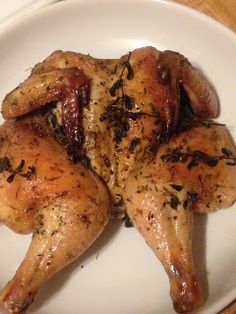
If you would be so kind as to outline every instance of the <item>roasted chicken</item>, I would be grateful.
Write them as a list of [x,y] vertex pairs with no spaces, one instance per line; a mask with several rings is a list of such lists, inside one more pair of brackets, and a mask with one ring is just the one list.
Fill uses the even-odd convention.
[[182,313],[192,311],[203,304],[204,298],[193,263],[191,237],[193,218],[193,212],[206,213],[230,206],[236,198],[236,166],[235,148],[225,127],[212,121],[218,113],[217,97],[208,83],[191,65],[185,57],[173,51],[162,52],[150,47],[135,50],[117,60],[96,59],[79,53],[56,51],[45,60],[34,67],[29,78],[5,97],[2,107],[2,115],[7,121],[1,127],[1,156],[0,191],[1,199],[0,220],[16,232],[33,232],[32,243],[26,256],[15,276],[1,292],[1,301],[11,313],[19,313],[28,307],[40,287],[50,276],[76,258],[88,247],[103,230],[109,218],[109,209],[113,206],[113,214],[117,214],[117,208],[122,208],[125,217],[129,217],[163,265],[169,277],[171,297],[176,311]]

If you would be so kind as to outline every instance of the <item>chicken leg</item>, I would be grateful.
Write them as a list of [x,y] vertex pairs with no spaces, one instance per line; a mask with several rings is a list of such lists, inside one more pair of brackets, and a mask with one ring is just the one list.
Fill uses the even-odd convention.
[[[0,175],[1,186],[0,191],[1,198],[0,211],[0,220],[15,231],[22,232],[33,232],[33,238],[27,254],[12,280],[6,286],[1,293],[0,298],[10,313],[21,313],[30,305],[39,289],[48,278],[80,256],[102,232],[109,219],[109,197],[106,189],[101,181],[88,170],[81,165],[76,165],[68,160],[66,152],[54,139],[43,119],[39,117],[30,117],[17,121],[4,123],[1,127],[1,153],[2,171]],[[33,165],[35,171],[26,170],[28,165]],[[21,166],[17,168],[19,160],[23,160]]]
[[147,243],[152,249],[163,265],[169,278],[170,284],[170,294],[176,311],[182,313],[190,312],[203,304],[204,298],[194,268],[192,254],[192,232],[193,214],[189,211],[183,208],[183,205],[176,207],[175,200],[172,195],[172,189],[170,186],[171,180],[171,176],[165,167],[160,169],[158,164],[152,165],[142,166],[139,171],[135,171],[128,180],[125,189],[125,203],[128,214],[134,225],[142,235]]
[[209,128],[205,127],[192,128],[192,129],[172,138],[168,144],[162,144],[154,161],[140,165],[129,177],[125,187],[125,202],[128,215],[162,263],[169,277],[170,285],[170,294],[176,311],[182,313],[189,312],[201,306],[204,300],[194,268],[192,254],[192,225],[193,215],[191,211],[206,212],[231,206],[236,198],[235,182],[236,178],[236,170],[233,166],[236,162],[235,148],[223,126],[213,126]]

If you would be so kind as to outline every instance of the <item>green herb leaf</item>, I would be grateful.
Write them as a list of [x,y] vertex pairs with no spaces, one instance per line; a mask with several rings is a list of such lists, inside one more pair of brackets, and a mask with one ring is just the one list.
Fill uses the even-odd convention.
[[189,205],[189,203],[191,203],[195,202],[198,198],[198,193],[194,191],[190,192],[187,192],[187,196],[183,204],[183,207],[186,209]]
[[131,110],[133,107],[133,100],[130,96],[124,95],[124,102],[126,109]]
[[129,62],[129,60],[126,60],[128,61],[124,61],[126,62],[124,63],[128,71],[127,78],[128,80],[132,80],[134,76],[134,72]]
[[9,177],[8,175],[7,181],[8,183],[12,183],[16,175],[16,173],[11,174]]
[[171,193],[170,205],[173,209],[177,209],[179,204],[180,204],[180,202],[177,196]]
[[131,220],[126,211],[125,212],[125,216],[124,214],[123,221],[125,222],[125,226],[126,228],[130,228],[134,227],[134,226]]
[[4,171],[6,171],[10,169],[11,168],[9,159],[7,158],[9,157],[4,156],[6,157],[0,158],[0,173]]
[[122,87],[123,85],[123,79],[121,78],[117,80],[112,86],[109,90],[111,96],[114,97],[115,97],[116,93],[116,90]]
[[221,152],[227,157],[232,157],[233,155],[233,153],[228,149],[224,147],[224,148],[221,149]]
[[19,165],[15,170],[16,173],[20,172],[23,168],[25,164],[25,161],[23,160],[22,159]]
[[183,186],[175,184],[171,184],[171,187],[178,191],[181,191],[183,188]]

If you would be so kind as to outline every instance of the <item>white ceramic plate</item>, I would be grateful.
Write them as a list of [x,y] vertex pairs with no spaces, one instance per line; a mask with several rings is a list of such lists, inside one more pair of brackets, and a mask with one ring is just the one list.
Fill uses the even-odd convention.
[[[236,117],[235,113],[236,85],[236,35],[213,20],[192,10],[170,2],[144,0],[114,1],[78,0],[76,1],[64,1],[46,8],[0,29],[0,99],[29,74],[29,68],[44,58],[55,49],[73,50],[99,57],[115,57],[141,46],[152,45],[160,49],[172,49],[182,53],[201,69],[217,90],[220,99],[222,112],[220,120],[228,124],[234,138]],[[174,314],[168,292],[169,288],[167,278],[159,262],[137,232],[112,223],[101,237],[79,261],[68,267],[50,281],[41,291],[31,309],[36,314],[73,314],[77,313],[86,314]],[[194,235],[195,255],[204,281],[208,280],[209,292],[208,301],[198,313],[214,314],[236,297],[236,264],[235,260],[236,238],[236,206],[208,216],[197,217]],[[17,236],[1,225],[0,230],[1,256],[0,261],[1,274],[0,279],[1,288],[13,274],[22,259],[30,241],[30,236]]]
[[11,21],[15,20],[34,10],[58,0],[11,0],[9,1],[1,1],[0,4],[0,25],[2,25]]

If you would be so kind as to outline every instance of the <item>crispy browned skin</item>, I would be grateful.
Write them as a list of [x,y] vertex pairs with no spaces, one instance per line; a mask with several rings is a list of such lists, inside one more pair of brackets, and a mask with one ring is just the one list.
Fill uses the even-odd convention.
[[[20,313],[29,306],[38,290],[45,281],[62,268],[73,261],[84,252],[103,230],[109,218],[109,210],[110,206],[108,194],[106,189],[99,179],[81,165],[76,165],[68,160],[66,152],[54,139],[41,117],[23,119],[25,120],[5,122],[0,128],[1,142],[0,158],[7,156],[12,169],[16,169],[22,160],[26,161],[20,173],[16,175],[12,183],[6,181],[10,174],[9,169],[0,174],[0,221],[16,232],[22,233],[33,232],[32,241],[24,260],[13,278],[1,292],[1,300],[11,313]],[[21,176],[29,171],[29,167],[35,167],[35,172],[27,178]]]
[[[200,120],[216,117],[218,108],[217,98],[209,85],[182,55],[171,51],[161,52],[151,47],[137,49],[117,60],[100,60],[77,53],[56,51],[43,62],[35,66],[29,79],[8,95],[3,102],[3,116],[9,119],[45,105],[50,101],[59,101],[55,110],[59,124],[63,129],[68,142],[65,146],[71,158],[81,162],[85,155],[90,162],[90,166],[106,183],[114,203],[117,195],[124,200],[127,211],[131,219],[162,263],[169,277],[170,283],[170,292],[176,311],[183,313],[191,311],[201,306],[204,300],[193,263],[191,236],[193,215],[191,211],[207,212],[230,206],[236,197],[235,181],[236,177],[235,167],[226,163],[235,164],[235,149],[225,128],[219,126],[207,128]],[[34,211],[20,211],[21,219],[19,223],[15,223],[15,211],[6,217],[12,217],[9,226],[16,230],[24,232],[38,220]],[[191,100],[191,118],[187,116],[180,100],[180,84]],[[40,278],[32,275],[36,289],[41,285]],[[37,197],[30,189],[27,194],[34,202]],[[9,293],[8,300],[20,302],[13,294]],[[89,170],[85,170],[84,181],[92,176]],[[10,201],[18,205],[18,199],[11,194]],[[4,131],[18,126],[12,122],[12,126],[3,126]],[[64,168],[76,167],[78,173],[81,166],[68,164]],[[58,199],[58,211],[66,212]],[[49,203],[44,217],[50,217],[50,205]],[[51,192],[45,188],[45,197],[50,198]],[[33,155],[29,163],[34,164],[37,157]],[[40,247],[46,238],[42,238],[36,246]],[[18,179],[18,174],[14,180],[20,180],[20,192],[23,178]],[[60,146],[61,152],[56,155],[65,155],[64,150]],[[2,213],[8,212],[3,203]],[[36,190],[42,186],[38,183],[34,185]],[[10,143],[13,150],[16,145],[14,141]],[[26,256],[25,263],[31,262],[30,258]],[[80,198],[80,189],[74,192]],[[74,140],[76,134],[80,136],[78,141]],[[47,228],[51,230],[51,225],[48,220]],[[104,190],[101,195],[107,201]],[[16,285],[17,279],[13,279],[12,285]],[[88,187],[89,191],[94,194],[93,188]],[[19,130],[18,135],[22,136],[24,132]],[[6,195],[5,191],[0,191],[0,195]],[[63,180],[60,173],[57,180]],[[77,119],[72,120],[74,112]],[[6,306],[10,309],[10,305],[5,301]],[[42,151],[39,146],[36,151]],[[53,97],[49,94],[52,89]],[[35,136],[32,132],[32,141]],[[7,220],[2,219],[7,225]]]

